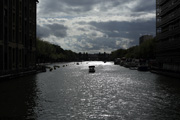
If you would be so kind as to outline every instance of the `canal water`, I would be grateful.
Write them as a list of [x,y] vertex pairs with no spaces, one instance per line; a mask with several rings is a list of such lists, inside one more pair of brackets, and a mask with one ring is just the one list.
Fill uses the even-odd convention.
[[[115,65],[111,62],[104,63],[102,62],[83,62],[78,65],[74,63],[64,63],[56,64],[61,67],[55,70],[42,73],[13,80],[0,82],[0,119],[19,119],[42,120],[180,120],[180,80],[159,75],[148,72],[141,72]],[[96,73],[89,73],[87,67],[91,65],[95,65]]]

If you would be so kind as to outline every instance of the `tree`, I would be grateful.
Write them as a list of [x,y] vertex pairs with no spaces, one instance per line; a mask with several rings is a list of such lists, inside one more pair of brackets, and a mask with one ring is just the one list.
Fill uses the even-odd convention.
[[77,54],[75,52],[68,50],[63,50],[60,46],[52,44],[46,41],[40,40],[42,39],[37,38],[37,61],[38,63],[47,62],[55,62],[68,61],[72,61],[77,60]]

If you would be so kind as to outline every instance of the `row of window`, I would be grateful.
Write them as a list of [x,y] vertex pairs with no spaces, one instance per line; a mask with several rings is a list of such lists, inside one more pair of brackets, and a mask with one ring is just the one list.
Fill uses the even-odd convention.
[[[166,5],[168,1],[169,3],[169,0],[156,0],[156,4],[159,5],[163,3],[163,5],[166,1]],[[175,4],[178,0],[171,0],[171,2],[170,0],[171,4]]]
[[180,12],[180,8],[175,9],[174,11],[172,11],[164,16],[163,17],[157,16],[157,22],[166,21],[164,20],[170,19],[174,17],[178,17]]
[[157,16],[158,16],[162,15],[160,14],[162,13],[169,9],[170,8],[177,4],[177,2],[180,2],[177,0],[170,0],[172,1],[168,1],[165,5],[161,6],[157,5],[157,10],[156,8]]
[[1,53],[0,62],[0,71],[7,70],[12,70],[18,68],[23,68],[28,66],[32,66],[34,65],[36,61],[36,56],[35,58],[36,53],[31,51],[30,53],[29,51],[27,55],[24,49],[19,49],[11,47],[8,48],[7,54],[5,54],[3,45],[0,45],[0,55]]
[[159,42],[170,42],[179,41],[180,37],[180,34],[178,34],[174,36],[170,36],[166,38],[162,39],[161,38]]
[[[10,18],[8,23],[8,19],[7,9],[4,9],[4,22],[2,18],[1,20],[1,26],[5,26],[1,28],[0,31],[1,35],[1,39],[0,40],[4,40],[3,39],[7,41],[8,40],[8,36],[10,37],[9,40],[10,41],[22,43],[22,26],[23,28],[22,20],[21,21],[22,17],[20,15],[19,18],[19,25],[16,27],[16,21],[14,21],[16,17],[16,15],[17,14],[13,13],[13,17],[14,18]],[[36,39],[36,33],[35,35],[36,27],[36,23],[32,23],[31,21],[25,21],[24,28],[23,27],[25,33],[29,33],[29,36],[31,33],[31,37],[33,34],[34,38],[32,39]],[[15,22],[13,25],[12,23],[12,28],[9,29],[9,25],[11,25],[10,20],[10,19],[12,20],[13,19],[13,22]],[[18,34],[17,36],[16,32],[18,32]],[[36,44],[32,44],[33,46]],[[18,38],[17,37],[18,35]]]

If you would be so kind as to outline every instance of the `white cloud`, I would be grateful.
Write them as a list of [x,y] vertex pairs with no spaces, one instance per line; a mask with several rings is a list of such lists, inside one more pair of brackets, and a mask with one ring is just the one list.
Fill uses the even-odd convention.
[[[76,52],[80,52],[84,51],[89,52],[96,52],[103,51],[110,52],[113,50],[120,48],[127,48],[133,45],[138,44],[139,35],[147,33],[148,34],[155,34],[155,17],[155,1],[137,0],[132,1],[130,0],[115,0],[111,1],[107,0],[55,0],[52,1],[48,0],[40,0],[37,11],[38,15],[37,24],[37,29],[39,37],[41,37],[46,40],[60,45],[63,49],[70,49]],[[144,6],[140,5],[144,3]]]

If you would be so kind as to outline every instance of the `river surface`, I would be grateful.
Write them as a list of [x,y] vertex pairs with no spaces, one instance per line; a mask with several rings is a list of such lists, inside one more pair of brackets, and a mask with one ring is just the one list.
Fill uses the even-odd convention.
[[[63,63],[55,64],[61,67],[55,70],[37,74],[13,80],[0,82],[0,119],[16,119],[39,120],[180,120],[180,80],[159,75],[148,72],[141,72],[115,65],[111,62],[104,63],[102,62],[83,62],[78,65],[74,63]],[[96,73],[89,73],[87,67],[91,65],[95,65]]]

